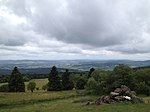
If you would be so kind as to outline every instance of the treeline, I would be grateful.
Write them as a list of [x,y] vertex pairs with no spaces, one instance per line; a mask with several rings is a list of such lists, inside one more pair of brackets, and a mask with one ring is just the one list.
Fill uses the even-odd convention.
[[[69,72],[69,71],[67,68],[65,72],[59,73],[56,67],[54,65],[51,69],[49,73],[46,77],[48,78],[49,83],[45,85],[44,84],[42,89],[49,91],[55,91],[68,90],[72,90],[73,88],[78,89],[86,89],[86,92],[89,94],[93,94],[100,95],[107,94],[114,90],[116,88],[120,87],[121,85],[125,85],[129,87],[132,90],[138,93],[139,94],[144,94],[149,96],[150,94],[150,67],[148,67],[137,69],[133,69],[127,66],[123,65],[118,65],[112,70],[114,71],[107,71],[100,69],[96,69],[92,68],[87,72],[81,73],[83,72],[73,73]],[[23,76],[16,67],[15,67],[10,76],[8,81],[8,85],[7,91],[9,91],[22,92],[26,90],[22,89],[23,87],[24,89],[24,80]],[[30,85],[33,85],[35,86],[32,81],[32,84],[30,84],[29,88],[35,88]],[[15,85],[15,89],[11,89],[12,86],[10,85]],[[4,85],[3,88],[6,88],[6,85]],[[0,87],[0,92],[2,88],[3,87]],[[22,90],[18,90],[21,88]]]
[[[39,74],[33,73],[35,74],[30,74],[26,73],[28,74],[22,74],[24,82],[34,79],[41,79],[48,78],[48,74]],[[9,81],[10,75],[0,75],[0,83],[7,83]],[[85,75],[89,72],[87,71],[75,71],[73,72],[68,72],[71,74],[78,74]],[[64,72],[58,72],[59,76],[61,77]]]
[[123,65],[119,65],[115,67],[113,71],[107,71],[99,69],[95,70],[91,73],[91,77],[88,79],[86,89],[87,87],[88,92],[92,94],[99,94],[97,95],[107,94],[114,90],[115,88],[119,88],[121,85],[125,85],[129,87],[132,90],[138,93],[139,94],[144,94],[148,96],[150,95],[150,67],[146,67],[142,69],[143,68],[137,69],[133,69],[127,66]]
[[[84,73],[82,72],[77,72],[76,73],[80,73],[75,75],[71,75],[74,74],[75,72],[69,72],[69,71],[67,68],[65,72],[58,72],[56,67],[54,66],[53,66],[49,74],[47,74],[45,78],[48,78],[49,82],[49,83],[45,85],[44,84],[42,88],[43,90],[52,91],[68,90],[72,90],[75,86],[75,83],[74,83],[76,79],[75,77],[79,77],[83,75],[85,75],[85,71]],[[12,72],[10,76],[8,77],[7,78],[8,84],[2,85],[0,88],[0,92],[25,92],[25,86],[24,82],[30,80],[28,76],[27,78],[27,75],[21,74],[17,67],[15,67]],[[33,89],[34,90],[36,86],[35,82],[32,82],[32,81],[27,85],[27,89],[31,90],[33,93]],[[77,84],[77,88],[84,88],[85,84],[82,86],[81,84]],[[36,76],[35,77],[31,77],[34,75],[32,75],[29,77],[36,78],[40,78]],[[85,80],[84,83],[86,83]],[[81,87],[78,87],[79,86]]]

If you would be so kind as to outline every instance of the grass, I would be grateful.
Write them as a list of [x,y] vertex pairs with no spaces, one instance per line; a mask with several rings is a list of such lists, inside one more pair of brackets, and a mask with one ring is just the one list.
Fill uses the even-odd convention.
[[[91,105],[87,106],[83,105],[85,102],[90,101],[94,101],[99,96],[83,96],[82,93],[84,92],[80,91],[78,93],[74,90],[70,91],[50,92],[48,92],[41,90],[39,90],[32,93],[29,91],[24,92],[26,93],[0,93],[0,112],[150,112],[150,103],[146,104],[142,103],[137,104],[125,103],[119,103],[107,105],[98,105],[100,106],[95,105]],[[48,80],[46,79],[33,79],[33,81],[35,81],[38,87],[41,89],[43,85],[47,83]],[[144,99],[150,101],[150,97],[144,97]],[[25,85],[29,84],[27,83],[29,82],[25,82]],[[77,94],[81,93],[80,94],[80,95]]]
[[20,104],[35,103],[47,101],[52,101],[58,99],[63,99],[71,97],[75,97],[76,96],[76,92],[74,91],[63,91],[59,92],[38,92],[30,93],[32,92],[20,93],[0,93],[0,107],[7,106],[15,105]]
[[85,106],[80,102],[74,103],[74,101],[79,100],[83,101],[84,98],[84,101],[92,98],[94,99],[97,97],[89,96],[83,96],[81,97],[73,97],[65,99],[54,100],[52,101],[36,103],[20,104],[12,106],[11,105],[6,107],[2,107],[0,110],[0,112],[150,112],[150,104],[141,104],[143,103],[138,104],[124,103],[120,103],[108,105],[98,105],[100,106],[95,105]]

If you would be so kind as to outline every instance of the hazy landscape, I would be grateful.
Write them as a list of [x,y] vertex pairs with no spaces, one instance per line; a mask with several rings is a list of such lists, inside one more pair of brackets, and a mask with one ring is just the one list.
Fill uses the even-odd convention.
[[142,61],[123,60],[122,60],[0,60],[0,74],[10,74],[14,66],[20,67],[19,68],[22,73],[37,74],[48,74],[50,70],[50,66],[51,68],[54,64],[56,66],[61,70],[59,71],[64,71],[66,69],[70,69],[72,71],[88,71],[90,67],[91,68],[99,68],[107,70],[113,70],[114,67],[120,64],[128,65],[129,66],[133,68],[148,66],[150,66],[150,60]]
[[150,1],[146,0],[37,0],[0,0],[0,112],[150,112],[150,12]]

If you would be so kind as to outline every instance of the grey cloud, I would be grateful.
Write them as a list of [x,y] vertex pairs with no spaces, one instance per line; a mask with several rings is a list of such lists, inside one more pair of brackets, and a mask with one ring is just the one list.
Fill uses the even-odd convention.
[[2,44],[8,46],[16,46],[25,44],[27,40],[27,36],[26,38],[27,35],[25,35],[25,31],[24,33],[20,28],[16,27],[12,27],[8,22],[4,21],[0,23],[0,44]]
[[[82,50],[86,50],[88,49],[92,51],[98,52],[98,49],[110,51],[114,52],[118,52],[126,54],[135,54],[139,53],[143,54],[146,53],[150,53],[150,49],[148,48],[150,43],[149,36],[150,38],[150,12],[149,14],[150,6],[150,1],[146,0],[138,1],[140,0],[76,0],[41,0],[37,2],[37,0],[7,0],[2,2],[3,5],[7,7],[10,12],[20,17],[24,17],[27,21],[25,27],[22,25],[15,26],[10,23],[2,22],[2,19],[0,17],[0,44],[7,46],[21,46],[26,47],[25,45],[30,43],[30,46],[36,45],[42,50],[38,52],[54,52],[81,54]],[[54,38],[55,42],[51,42]],[[144,40],[144,43],[139,41]],[[56,41],[57,45],[55,45]]]
[[11,13],[14,13],[20,16],[26,16],[30,15],[31,11],[30,5],[27,3],[31,3],[29,1],[25,0],[3,0],[5,1],[1,1],[3,5],[7,7],[7,8],[11,10]]
[[[125,13],[126,9],[120,9],[120,7],[124,5],[122,2],[117,1],[118,5],[114,4],[116,3],[108,4],[108,1],[97,1],[99,0],[91,1],[75,1],[71,0],[65,2],[65,6],[64,4],[53,8],[49,8],[53,3],[53,1],[51,5],[47,3],[39,4],[36,8],[38,14],[33,15],[32,22],[33,22],[35,26],[34,26],[36,31],[56,38],[63,41],[70,43],[75,43],[88,44],[88,45],[101,47],[105,46],[109,46],[123,43],[134,38],[135,37],[129,37],[129,33],[130,34],[135,32],[132,32],[130,20],[128,20],[129,15]],[[49,7],[47,6],[50,5]]]
[[129,48],[118,47],[118,48],[107,49],[110,51],[119,52],[125,54],[139,54],[150,53],[150,49],[146,50],[148,49],[145,50],[136,48],[131,48],[133,47]]

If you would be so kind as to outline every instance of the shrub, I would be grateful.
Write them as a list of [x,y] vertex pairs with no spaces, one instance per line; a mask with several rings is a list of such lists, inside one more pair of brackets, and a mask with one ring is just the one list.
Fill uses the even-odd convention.
[[94,81],[96,80],[92,77],[88,79],[87,86],[86,88],[90,94],[97,94],[95,93],[97,86],[97,81]]
[[3,84],[5,85],[1,85],[0,88],[0,92],[8,92],[9,90],[8,84]]
[[32,91],[30,92],[33,92],[34,91],[36,87],[36,83],[32,81],[33,82],[29,82],[28,86],[27,84],[27,89]]
[[137,84],[137,93],[142,94],[144,94],[148,96],[150,95],[150,87],[149,86],[144,83],[146,82],[139,82],[141,83]]
[[42,86],[42,88],[44,91],[48,89],[48,84],[46,84]]
[[105,94],[107,90],[105,90],[106,88],[105,89],[106,82],[104,81],[100,81],[102,82],[97,81],[93,78],[92,77],[90,78],[89,79],[87,83],[86,90],[87,88],[88,93],[95,95],[100,95]]
[[86,79],[83,77],[81,76],[77,78],[76,83],[76,89],[84,89],[86,84]]

